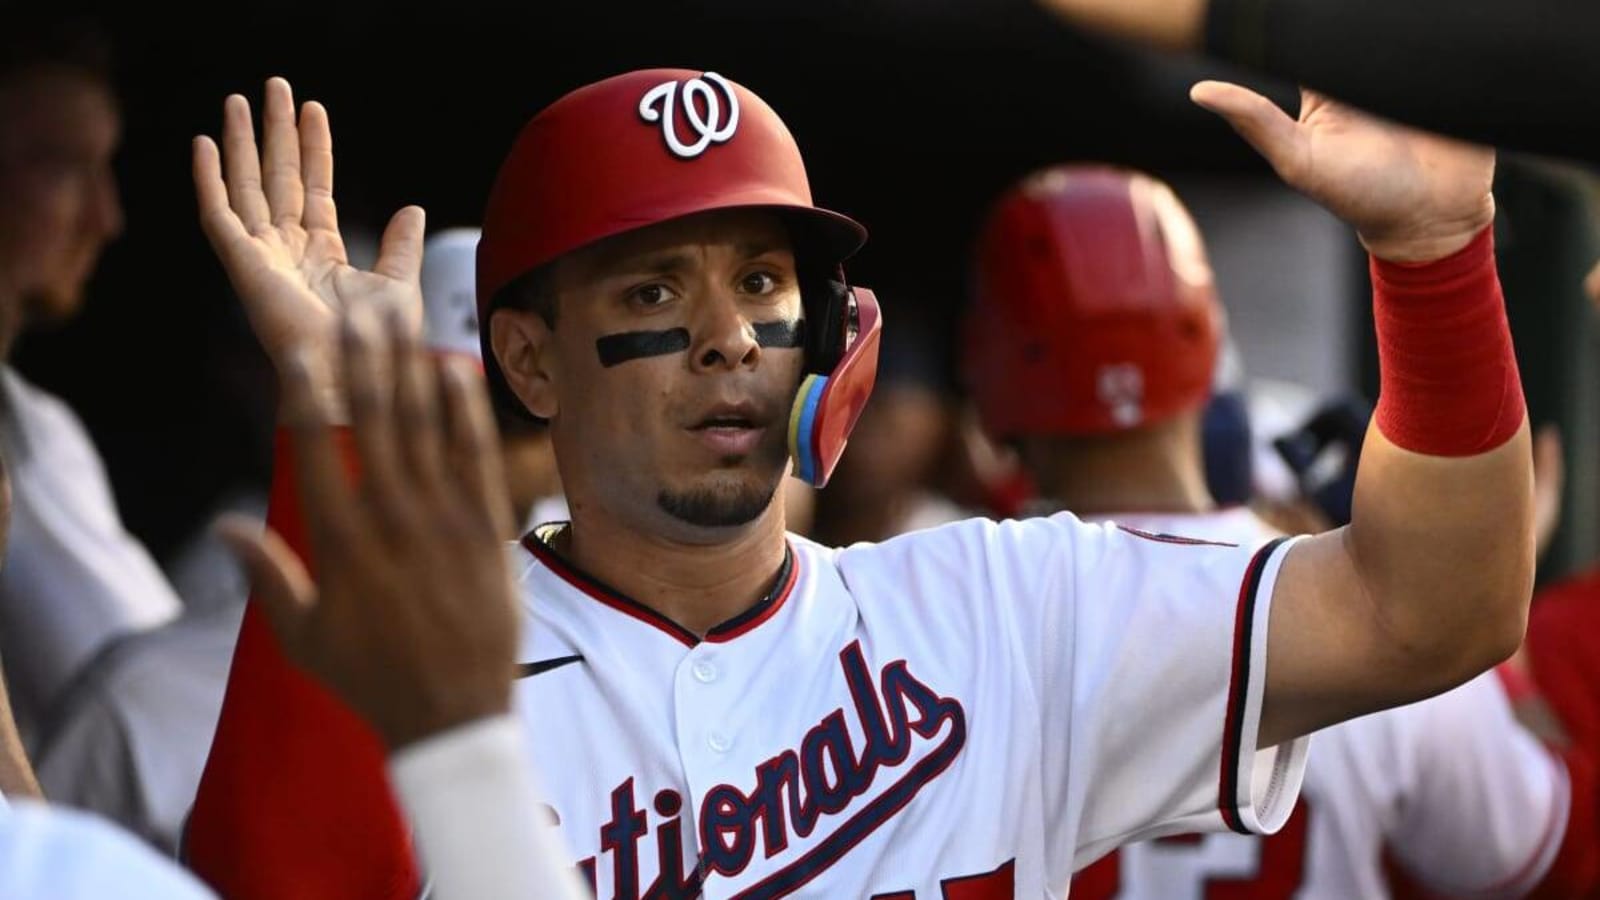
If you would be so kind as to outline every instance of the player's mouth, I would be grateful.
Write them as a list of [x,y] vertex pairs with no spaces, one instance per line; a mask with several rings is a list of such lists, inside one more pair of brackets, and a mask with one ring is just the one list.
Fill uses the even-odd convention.
[[763,414],[751,403],[717,405],[687,429],[709,449],[721,456],[743,456],[752,453],[758,445],[771,421],[771,417]]

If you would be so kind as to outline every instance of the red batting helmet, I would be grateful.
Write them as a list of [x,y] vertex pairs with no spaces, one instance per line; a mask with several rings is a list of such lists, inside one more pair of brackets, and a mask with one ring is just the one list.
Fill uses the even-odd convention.
[[1223,317],[1200,233],[1182,204],[1165,184],[1145,174],[1103,166],[1058,166],[1030,176],[999,199],[980,237],[965,360],[966,373],[985,427],[996,436],[1107,434],[1143,426],[1204,405],[1210,393]]
[[858,298],[844,283],[838,266],[865,242],[866,229],[848,217],[814,206],[799,148],[778,115],[753,92],[714,73],[655,68],[627,73],[574,90],[542,111],[524,126],[502,165],[490,195],[477,254],[477,300],[484,361],[491,388],[503,403],[511,399],[489,341],[491,311],[506,299],[506,288],[523,276],[571,252],[616,235],[701,212],[731,209],[767,209],[781,215],[793,234],[802,271],[808,369],[822,378],[807,385],[813,401],[803,417],[806,441],[791,440],[817,456],[804,478],[825,481],[834,461],[871,388],[876,365],[876,308],[858,315]]

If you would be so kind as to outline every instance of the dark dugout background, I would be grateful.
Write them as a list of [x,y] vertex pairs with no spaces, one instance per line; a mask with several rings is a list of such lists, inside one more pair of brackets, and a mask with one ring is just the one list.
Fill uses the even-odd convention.
[[[264,481],[270,454],[271,378],[195,222],[188,166],[190,136],[218,131],[222,97],[237,90],[258,103],[262,80],[275,73],[289,77],[299,100],[317,98],[329,106],[336,146],[336,191],[343,224],[377,229],[405,202],[426,206],[431,229],[476,222],[501,155],[524,120],[569,89],[627,69],[664,65],[715,70],[756,90],[785,117],[806,155],[817,202],[862,219],[874,236],[849,273],[884,296],[892,329],[914,338],[926,358],[949,362],[965,283],[967,250],[986,204],[1007,183],[1035,166],[1068,159],[1106,160],[1142,167],[1170,177],[1198,173],[1270,174],[1228,128],[1188,103],[1187,87],[1200,77],[1240,75],[1212,64],[1164,59],[1088,41],[1019,0],[835,2],[697,0],[649,3],[304,3],[177,7],[119,4],[93,9],[116,41],[127,134],[118,165],[129,229],[104,259],[85,315],[65,328],[27,338],[17,360],[26,373],[67,398],[86,420],[107,461],[127,523],[161,558],[235,485]],[[1572,186],[1531,174],[1540,189],[1523,192],[1520,234],[1553,232],[1561,243],[1554,271],[1541,242],[1521,265],[1543,286],[1514,313],[1536,416],[1568,420],[1575,511],[1586,521],[1560,544],[1563,563],[1594,549],[1596,404],[1592,330],[1559,327],[1583,313],[1575,271],[1596,255],[1591,226]],[[1364,298],[1351,297],[1351,327],[1364,327]],[[1245,78],[1291,105],[1295,91]]]

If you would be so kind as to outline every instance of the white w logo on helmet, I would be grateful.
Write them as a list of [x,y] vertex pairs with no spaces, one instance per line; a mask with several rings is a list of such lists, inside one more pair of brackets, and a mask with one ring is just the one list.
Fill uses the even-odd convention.
[[[701,76],[683,82],[668,81],[653,88],[644,95],[639,104],[639,114],[647,123],[661,122],[663,136],[670,151],[680,158],[691,159],[700,155],[713,143],[724,143],[734,135],[739,121],[739,102],[731,84],[717,73],[706,72]],[[679,134],[679,125],[675,111],[679,104],[680,89],[684,123],[696,136],[692,143],[684,143]],[[726,116],[724,120],[724,100],[726,105]]]

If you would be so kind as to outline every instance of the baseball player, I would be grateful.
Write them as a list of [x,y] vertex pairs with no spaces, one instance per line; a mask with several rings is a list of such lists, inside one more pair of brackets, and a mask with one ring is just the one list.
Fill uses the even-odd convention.
[[[980,414],[993,436],[1017,444],[1047,499],[1037,513],[1066,508],[1091,521],[1110,521],[1154,535],[1175,534],[1248,546],[1275,534],[1245,506],[1219,508],[1206,484],[1200,433],[1225,327],[1202,238],[1188,213],[1167,186],[1146,175],[1109,167],[1065,165],[1033,174],[1000,198],[979,240],[968,374]],[[1588,768],[1579,766],[1573,783],[1563,762],[1518,725],[1505,690],[1493,672],[1439,696],[1334,726],[1317,734],[1300,801],[1282,831],[1269,838],[1233,834],[1195,835],[1131,845],[1079,873],[1072,896],[1198,900],[1221,890],[1233,897],[1387,898],[1384,854],[1389,851],[1420,883],[1449,896],[1525,896],[1536,887],[1550,896],[1577,896],[1594,874],[1588,842],[1593,836]],[[1048,335],[1034,355],[1017,354],[1007,341],[1023,330]]]
[[[271,521],[317,570],[271,538],[253,548],[257,606],[245,623],[218,734],[189,827],[190,861],[229,896],[410,897],[419,882],[382,776],[381,753],[416,737],[381,720],[374,735],[294,671],[300,624],[341,608],[381,609],[426,592],[466,605],[519,602],[526,624],[515,673],[485,663],[481,681],[518,679],[510,700],[489,704],[490,691],[424,693],[429,720],[521,730],[550,790],[548,812],[598,898],[777,897],[967,898],[1060,896],[1072,872],[1126,842],[1197,831],[1273,832],[1293,810],[1310,731],[1459,685],[1511,653],[1520,638],[1532,570],[1526,420],[1490,244],[1492,153],[1389,125],[1310,96],[1297,121],[1250,91],[1213,82],[1195,88],[1295,184],[1353,223],[1373,255],[1386,401],[1364,454],[1356,520],[1342,532],[1234,546],[1154,537],[1061,514],[1018,522],[969,521],[836,551],[787,534],[775,494],[785,472],[824,483],[870,390],[881,320],[872,294],[845,281],[840,264],[864,242],[861,225],[814,206],[795,139],[759,96],[717,73],[654,68],[577,89],[538,114],[518,136],[490,194],[478,254],[478,296],[489,387],[499,401],[548,422],[573,520],[528,534],[507,570],[495,556],[492,444],[449,453],[461,417],[439,412],[437,381],[463,393],[459,367],[440,376],[413,348],[423,215],[411,207],[394,216],[373,271],[346,266],[335,226],[327,113],[314,103],[296,113],[286,81],[268,83],[259,152],[245,99],[227,99],[221,147],[197,138],[194,160],[202,223],[286,382],[288,431]],[[1052,334],[1011,335],[1024,359]]]

